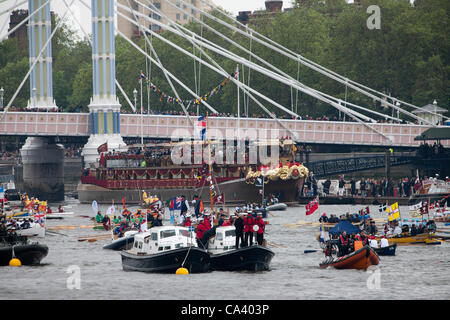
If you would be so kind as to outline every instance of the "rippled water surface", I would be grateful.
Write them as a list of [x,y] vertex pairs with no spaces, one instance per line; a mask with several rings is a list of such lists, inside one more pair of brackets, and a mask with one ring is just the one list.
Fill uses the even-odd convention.
[[[79,236],[102,234],[106,232],[82,228],[58,230],[58,234],[49,235],[39,241],[48,245],[49,253],[42,261],[42,266],[0,267],[0,299],[167,299],[171,300],[250,299],[387,299],[450,299],[450,242],[432,246],[399,246],[395,257],[381,257],[380,265],[369,271],[325,269],[318,268],[323,257],[322,253],[304,253],[304,249],[318,249],[319,245],[315,238],[318,233],[318,227],[287,228],[285,224],[300,221],[317,221],[319,213],[306,217],[304,206],[290,207],[287,211],[273,212],[267,217],[271,224],[267,228],[266,238],[275,252],[270,271],[256,273],[242,272],[214,272],[184,276],[172,274],[151,274],[136,272],[126,272],[122,270],[120,254],[115,251],[103,250],[102,246],[111,240],[103,240],[91,243],[76,241]],[[47,226],[76,225],[90,225],[91,221],[78,215],[94,216],[90,205],[79,204],[77,200],[66,200],[65,205],[69,206],[65,211],[75,211],[75,216],[59,220],[47,220]],[[363,206],[339,205],[322,205],[319,212],[340,214],[358,211]],[[73,274],[67,272],[72,265],[79,266],[81,289],[68,289],[67,281]],[[379,276],[379,288],[367,285],[369,279],[376,271]],[[372,217],[379,218],[385,215],[378,213],[378,206],[371,206]],[[107,206],[100,206],[101,212],[106,212]],[[407,215],[407,207],[402,208],[403,215]]]

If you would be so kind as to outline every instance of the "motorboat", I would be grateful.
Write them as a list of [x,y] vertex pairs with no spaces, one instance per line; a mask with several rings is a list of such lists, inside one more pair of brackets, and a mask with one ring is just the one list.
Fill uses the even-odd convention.
[[217,227],[215,236],[209,239],[208,246],[208,252],[210,253],[212,270],[229,271],[264,271],[269,270],[271,260],[275,254],[272,250],[260,245],[255,245],[239,248],[235,247],[236,238],[235,227],[233,226],[226,226],[224,227]]
[[0,266],[5,266],[9,265],[10,260],[14,257],[20,260],[22,265],[35,265],[40,264],[41,260],[48,254],[48,247],[45,245],[37,243],[29,243],[26,237],[19,237],[19,242],[0,241]]
[[175,273],[177,269],[184,267],[191,273],[207,272],[210,268],[210,255],[206,250],[198,247],[193,228],[189,228],[177,226],[161,226],[154,227],[145,232],[134,235],[134,241],[131,249],[120,252],[122,260],[123,270],[130,271],[169,273]]
[[130,250],[134,243],[134,236],[140,232],[137,230],[129,230],[131,231],[126,231],[122,237],[114,237],[113,235],[113,241],[110,243],[103,246],[103,249],[116,250],[114,251],[125,250]]

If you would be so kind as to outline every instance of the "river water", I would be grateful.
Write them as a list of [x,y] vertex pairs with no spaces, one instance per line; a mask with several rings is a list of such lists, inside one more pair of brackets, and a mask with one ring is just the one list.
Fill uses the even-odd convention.
[[[307,249],[319,249],[319,245],[315,238],[318,233],[318,227],[288,228],[285,224],[302,221],[317,221],[319,212],[306,217],[304,206],[289,207],[286,211],[273,212],[268,215],[269,224],[265,237],[269,243],[279,245],[271,248],[275,253],[270,271],[254,273],[248,272],[213,272],[183,276],[172,274],[152,274],[122,271],[120,254],[115,251],[103,250],[102,246],[111,240],[103,240],[91,243],[77,241],[77,237],[98,234],[106,232],[83,228],[61,230],[38,241],[48,245],[49,253],[40,266],[0,267],[0,300],[33,299],[94,300],[98,299],[129,300],[136,299],[169,300],[253,300],[344,299],[348,300],[407,299],[450,299],[450,243],[432,246],[399,246],[395,257],[380,257],[380,264],[366,271],[326,269],[319,268],[323,253],[303,253]],[[59,220],[47,220],[47,226],[74,225],[78,226],[91,224],[90,220],[79,215],[94,216],[90,204],[81,204],[75,199],[65,199],[66,211],[75,211],[74,216]],[[357,212],[363,206],[347,205],[322,205],[319,213],[343,215],[346,211]],[[370,206],[371,216],[376,219],[386,215],[378,212],[378,206]],[[407,215],[408,208],[401,206],[400,211]],[[107,205],[99,208],[106,213]],[[75,275],[80,281],[74,283]],[[58,204],[50,204],[56,208]]]

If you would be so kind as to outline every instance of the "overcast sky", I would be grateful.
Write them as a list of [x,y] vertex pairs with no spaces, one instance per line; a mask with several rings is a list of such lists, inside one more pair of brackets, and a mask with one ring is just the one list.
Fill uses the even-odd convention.
[[[239,11],[252,11],[265,8],[265,0],[211,0],[217,5],[236,15],[237,15]],[[84,26],[86,31],[90,33],[90,11],[77,0],[75,0],[72,9],[77,18]],[[51,10],[56,12],[61,16],[63,15],[66,9],[63,0],[53,0],[51,3]],[[9,26],[8,24],[3,28],[5,21],[9,21],[9,14],[5,14],[0,17],[0,34],[5,35]],[[0,4],[0,13],[11,7],[16,3],[23,2],[20,0],[6,0]],[[70,23],[74,28],[79,29],[78,24],[73,21],[69,12],[67,17],[71,23]],[[292,0],[284,0],[283,8],[291,7]],[[27,9],[27,4],[23,4],[20,8]],[[85,3],[90,5],[90,0],[84,0]],[[67,4],[71,2],[71,0],[66,0]]]

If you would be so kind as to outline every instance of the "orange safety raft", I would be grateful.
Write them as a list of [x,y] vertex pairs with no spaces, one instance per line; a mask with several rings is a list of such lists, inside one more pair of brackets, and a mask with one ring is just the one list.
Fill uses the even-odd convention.
[[372,265],[378,265],[380,260],[377,254],[371,247],[367,245],[347,255],[341,257],[335,258],[330,258],[319,264],[321,268],[333,267],[337,269],[352,269],[365,270]]

